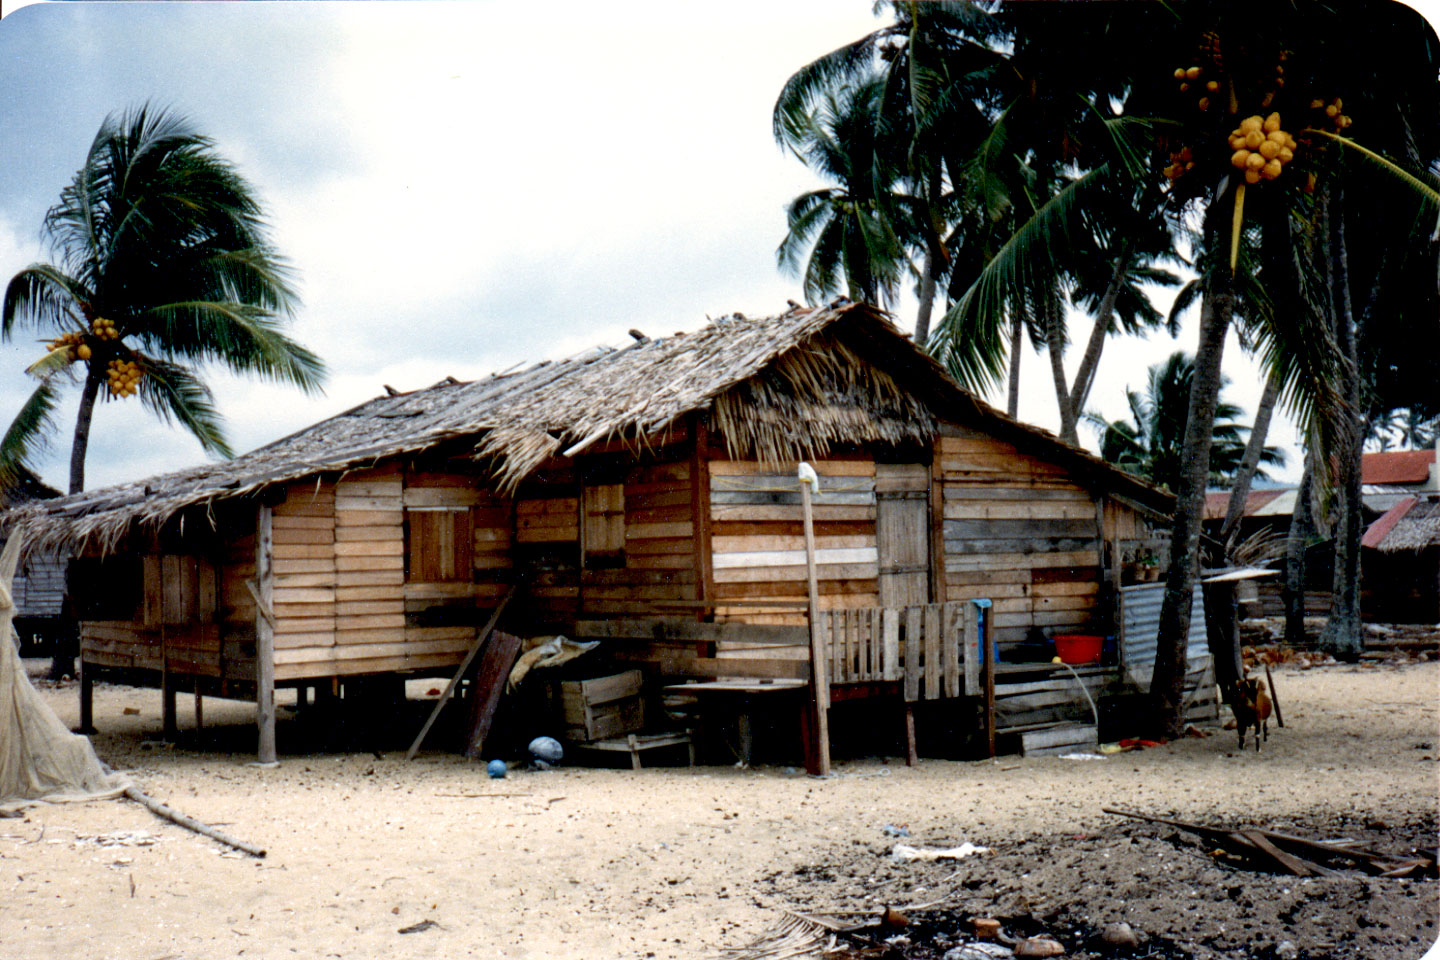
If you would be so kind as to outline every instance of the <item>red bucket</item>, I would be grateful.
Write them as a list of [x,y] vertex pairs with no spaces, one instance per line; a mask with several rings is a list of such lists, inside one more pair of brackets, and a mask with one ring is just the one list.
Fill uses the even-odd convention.
[[1064,663],[1075,665],[1098,662],[1101,656],[1103,641],[1103,637],[1096,635],[1055,635],[1053,639],[1057,654]]

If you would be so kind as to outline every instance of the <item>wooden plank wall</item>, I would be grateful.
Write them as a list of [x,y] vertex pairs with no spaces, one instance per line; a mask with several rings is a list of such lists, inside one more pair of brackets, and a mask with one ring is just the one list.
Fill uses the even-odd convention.
[[1025,640],[1032,630],[1041,629],[1046,635],[1084,627],[1097,615],[1102,582],[1100,520],[1094,495],[1069,479],[1063,467],[1030,456],[1012,445],[977,431],[947,425],[937,440],[936,456],[943,500],[943,530],[946,601],[988,597],[994,601],[995,642],[1000,649]]
[[[276,680],[441,668],[459,663],[473,639],[477,617],[496,603],[509,581],[510,510],[508,502],[478,487],[474,475],[402,468],[398,463],[350,473],[315,493],[291,490],[284,503],[275,508],[276,552]],[[421,581],[407,576],[407,516],[425,525],[424,549],[439,553],[413,565]],[[471,539],[468,546],[445,539],[457,531]],[[441,569],[452,579],[432,582]]]
[[694,612],[699,596],[699,573],[696,560],[692,470],[687,429],[679,429],[638,459],[628,447],[619,443],[598,444],[576,461],[556,460],[543,465],[522,486],[516,498],[516,562],[525,569],[538,616],[559,629],[578,618],[613,618]]
[[[805,625],[807,589],[802,509],[795,464],[762,465],[754,461],[710,460],[710,513],[717,622],[737,622]],[[819,597],[821,610],[852,609],[879,605],[878,562],[876,535],[875,462],[867,458],[812,461],[820,480],[820,491],[813,499]],[[745,606],[757,602],[771,605],[770,613],[762,606]],[[787,601],[794,604],[793,610],[779,606]]]

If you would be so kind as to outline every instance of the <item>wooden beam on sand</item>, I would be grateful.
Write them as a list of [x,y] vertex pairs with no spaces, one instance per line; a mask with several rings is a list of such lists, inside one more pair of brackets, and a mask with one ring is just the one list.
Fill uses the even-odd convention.
[[508,589],[492,612],[484,627],[477,634],[475,640],[435,705],[427,719],[406,753],[406,760],[413,760],[426,736],[481,648],[497,624],[502,614],[515,592],[515,586]]

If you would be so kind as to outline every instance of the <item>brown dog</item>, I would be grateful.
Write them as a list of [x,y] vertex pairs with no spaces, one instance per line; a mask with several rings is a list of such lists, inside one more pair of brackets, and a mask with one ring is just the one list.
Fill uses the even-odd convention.
[[1265,684],[1259,677],[1245,677],[1239,681],[1234,699],[1231,705],[1236,721],[1240,749],[1244,750],[1246,730],[1254,728],[1255,734],[1255,750],[1260,752],[1262,735],[1268,743],[1268,720],[1272,711],[1272,702]]

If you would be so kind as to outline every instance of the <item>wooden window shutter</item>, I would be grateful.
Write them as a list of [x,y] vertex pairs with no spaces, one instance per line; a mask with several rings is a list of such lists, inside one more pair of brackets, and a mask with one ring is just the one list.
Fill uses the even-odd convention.
[[581,501],[582,565],[588,569],[625,566],[625,507],[624,484],[591,484],[583,488]]
[[446,582],[467,582],[471,580],[473,526],[469,509],[428,508],[407,510],[407,522],[409,537],[407,560],[410,581],[423,583]]

